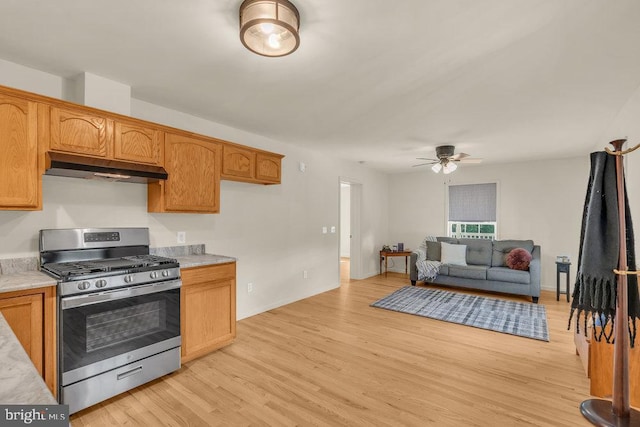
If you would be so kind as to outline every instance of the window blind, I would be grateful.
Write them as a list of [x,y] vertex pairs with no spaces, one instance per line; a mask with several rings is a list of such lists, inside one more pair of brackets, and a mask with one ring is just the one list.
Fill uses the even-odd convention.
[[449,221],[474,222],[496,222],[496,183],[488,183],[486,184],[454,185],[449,185]]

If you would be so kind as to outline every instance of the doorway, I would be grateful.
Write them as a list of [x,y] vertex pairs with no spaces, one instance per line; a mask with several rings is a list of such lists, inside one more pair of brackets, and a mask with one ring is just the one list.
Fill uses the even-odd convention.
[[341,178],[339,184],[340,198],[339,209],[340,229],[339,240],[340,284],[348,283],[352,279],[361,279],[360,232],[360,204],[362,189],[362,184],[346,178]]

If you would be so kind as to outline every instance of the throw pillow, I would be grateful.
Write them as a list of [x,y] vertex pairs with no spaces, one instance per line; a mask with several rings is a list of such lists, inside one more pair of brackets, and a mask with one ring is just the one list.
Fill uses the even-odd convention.
[[467,266],[466,259],[466,251],[467,247],[466,245],[450,244],[445,242],[441,242],[441,262],[444,264],[454,265]]
[[533,256],[526,249],[520,248],[515,248],[509,252],[506,258],[506,265],[511,269],[517,270],[521,270],[525,271],[529,269],[530,262]]
[[427,250],[427,255],[426,259],[428,260],[435,261],[440,261],[441,259],[441,253],[440,242],[436,242],[428,241],[426,242]]

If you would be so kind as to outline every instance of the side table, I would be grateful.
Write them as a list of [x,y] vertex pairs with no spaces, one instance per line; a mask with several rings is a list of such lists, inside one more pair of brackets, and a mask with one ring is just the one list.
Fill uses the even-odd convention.
[[560,291],[560,273],[566,273],[566,298],[568,303],[570,300],[570,270],[571,262],[556,262],[557,270],[557,291],[556,300],[559,301]]
[[412,251],[410,250],[406,250],[404,251],[380,251],[380,274],[382,274],[382,262],[384,259],[385,273],[385,277],[387,277],[388,257],[396,257],[405,256],[405,274],[408,274],[408,257],[411,257]]

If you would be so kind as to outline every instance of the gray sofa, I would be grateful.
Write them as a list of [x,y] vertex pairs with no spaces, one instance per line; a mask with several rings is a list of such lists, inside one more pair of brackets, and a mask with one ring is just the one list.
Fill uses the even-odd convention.
[[[466,260],[467,266],[449,265],[443,264],[436,278],[428,283],[453,286],[528,296],[532,297],[532,302],[537,303],[540,294],[541,266],[541,248],[530,240],[511,240],[495,241],[479,239],[457,239],[445,237],[437,237],[438,242],[427,242],[427,260],[440,261],[440,242],[466,245]],[[523,248],[529,251],[532,256],[528,271],[513,270],[506,266],[505,259],[509,252],[515,248]],[[410,276],[411,284],[415,285],[418,279],[418,273],[416,262],[419,256],[417,252],[413,252],[410,259]]]

